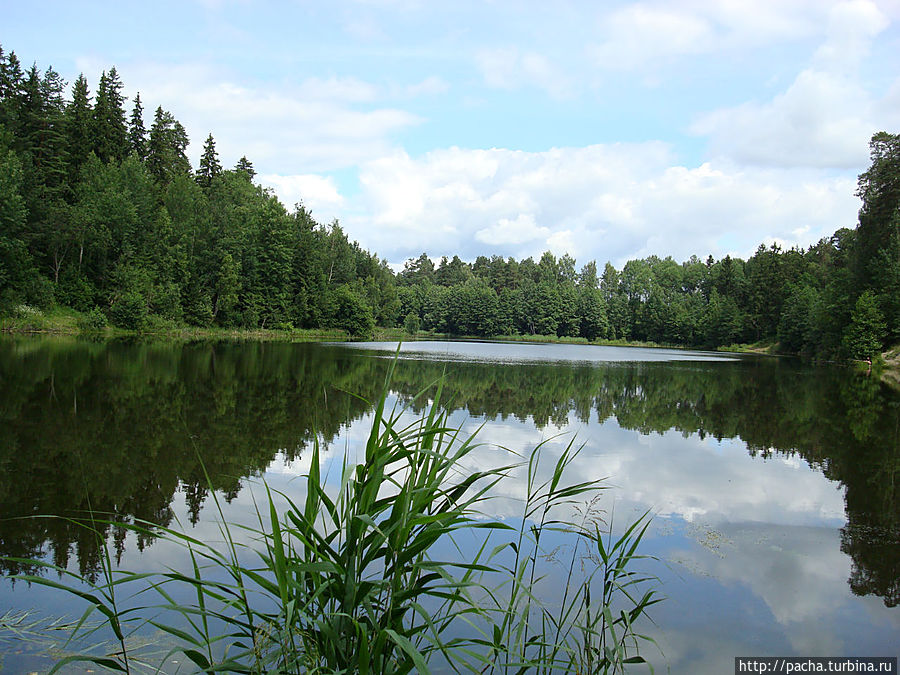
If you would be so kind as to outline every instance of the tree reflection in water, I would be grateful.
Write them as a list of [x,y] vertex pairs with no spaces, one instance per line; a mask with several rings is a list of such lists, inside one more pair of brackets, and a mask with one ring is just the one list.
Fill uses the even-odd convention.
[[[64,566],[73,552],[83,575],[97,574],[98,562],[95,540],[69,520],[16,518],[35,514],[78,516],[90,509],[109,514],[112,522],[146,521],[170,526],[175,492],[182,491],[191,523],[198,523],[210,486],[229,500],[237,496],[246,477],[261,475],[279,455],[288,460],[300,457],[315,433],[328,441],[368,411],[364,399],[373,400],[387,368],[386,354],[332,345],[209,341],[181,343],[8,338],[0,341],[0,513],[0,556],[49,559]],[[846,525],[841,532],[841,549],[853,559],[850,587],[856,595],[876,594],[890,607],[900,602],[900,501],[895,487],[900,480],[900,395],[868,377],[837,367],[814,367],[787,360],[751,357],[725,362],[688,361],[496,363],[455,361],[449,368],[437,360],[404,357],[398,364],[393,381],[398,394],[407,400],[446,371],[444,401],[476,418],[530,420],[538,427],[567,425],[571,415],[584,424],[614,419],[619,427],[647,434],[676,430],[687,436],[741,439],[753,457],[799,457],[845,488]],[[113,524],[105,532],[121,556],[126,532]],[[29,571],[6,559],[1,567],[7,574]],[[152,542],[145,536],[136,542],[141,549]]]

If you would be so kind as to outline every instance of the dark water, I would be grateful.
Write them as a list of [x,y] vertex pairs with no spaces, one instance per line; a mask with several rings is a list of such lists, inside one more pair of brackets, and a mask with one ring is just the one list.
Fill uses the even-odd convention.
[[[574,467],[579,479],[609,477],[605,508],[622,523],[650,508],[655,516],[644,551],[656,556],[665,601],[654,608],[652,632],[664,652],[645,651],[664,673],[731,673],[735,656],[898,656],[900,639],[900,395],[867,377],[843,368],[806,366],[794,360],[674,351],[581,346],[472,343],[413,343],[402,346],[390,401],[404,402],[443,375],[453,421],[470,431],[484,423],[472,465],[507,463],[510,451],[525,454],[543,440],[549,453],[560,452],[574,435],[585,446]],[[208,542],[220,537],[204,465],[230,523],[253,523],[253,488],[261,480],[288,492],[301,489],[314,435],[330,443],[327,463],[354,453],[368,432],[369,400],[376,399],[396,346],[387,344],[138,343],[4,337],[0,351],[0,556],[46,559],[89,576],[98,571],[99,551],[82,529],[62,519],[20,519],[33,514],[67,514],[91,508],[123,521],[138,519],[183,527]],[[7,578],[34,569],[7,559],[1,563],[0,611],[32,609],[36,616],[76,616],[82,611],[57,594]],[[122,566],[134,571],[179,565],[177,548],[109,526],[110,547]],[[34,647],[0,631],[0,662],[10,673],[48,667]],[[515,473],[500,484],[491,507],[500,518],[513,513],[525,479]]]

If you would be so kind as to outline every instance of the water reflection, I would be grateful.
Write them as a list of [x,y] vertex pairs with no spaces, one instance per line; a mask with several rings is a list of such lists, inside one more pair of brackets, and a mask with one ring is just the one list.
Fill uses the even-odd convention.
[[[624,517],[651,508],[658,514],[652,543],[670,563],[669,601],[660,607],[660,621],[672,617],[669,660],[704,668],[693,653],[681,652],[675,637],[695,620],[722,645],[732,644],[735,614],[707,616],[702,604],[704,579],[716,579],[714,598],[728,592],[741,613],[768,613],[774,628],[743,639],[744,650],[759,640],[758,652],[824,653],[847,638],[847,623],[862,625],[859,614],[875,609],[850,603],[848,590],[894,608],[900,599],[900,398],[874,380],[837,368],[816,368],[785,360],[649,350],[612,350],[580,346],[416,343],[402,352],[393,380],[396,398],[405,402],[442,376],[455,421],[472,430],[487,420],[479,438],[487,444],[469,459],[480,464],[504,464],[546,438],[548,454],[559,453],[572,436],[552,438],[557,432],[576,432],[585,445],[576,467],[580,478],[610,476],[617,510]],[[14,518],[36,514],[68,514],[93,508],[121,521],[140,519],[168,526],[177,512],[203,531],[208,487],[203,467],[238,519],[250,502],[244,495],[245,478],[255,475],[296,490],[290,478],[305,472],[306,448],[315,435],[332,442],[335,458],[354,450],[365,433],[366,402],[376,396],[390,364],[391,345],[307,345],[211,342],[172,344],[7,338],[0,343],[0,555],[49,558],[62,565],[73,555],[82,574],[97,572],[96,544],[79,528],[63,520]],[[524,486],[513,474],[497,487],[502,498],[492,504],[497,516],[511,515]],[[110,525],[107,532],[121,557],[129,546],[142,550],[153,542]],[[21,564],[3,561],[6,573],[23,572]],[[793,626],[787,643],[774,624]],[[691,592],[681,597],[685,574],[693,579]],[[878,631],[868,631],[873,650],[878,648]]]

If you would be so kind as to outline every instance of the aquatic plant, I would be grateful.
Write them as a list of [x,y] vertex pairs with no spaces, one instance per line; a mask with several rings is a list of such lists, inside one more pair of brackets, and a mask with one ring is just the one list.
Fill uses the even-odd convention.
[[[616,673],[630,664],[645,663],[639,647],[652,640],[636,628],[650,606],[659,601],[653,578],[639,571],[639,546],[649,523],[646,513],[616,537],[610,520],[596,505],[604,486],[595,481],[568,483],[565,475],[579,451],[571,441],[547,473],[543,469],[548,445],[541,443],[523,463],[476,471],[462,471],[462,460],[477,447],[476,437],[451,426],[442,407],[440,382],[427,414],[409,423],[402,408],[385,409],[392,367],[374,411],[365,451],[356,464],[346,457],[336,487],[321,473],[319,444],[314,442],[303,502],[264,486],[265,497],[257,506],[257,524],[251,528],[227,524],[218,501],[221,542],[204,541],[176,528],[160,528],[148,523],[106,523],[162,538],[185,548],[191,567],[150,573],[131,573],[114,567],[97,519],[83,523],[102,539],[101,575],[92,580],[46,562],[30,561],[58,572],[60,581],[33,574],[18,578],[79,596],[88,607],[72,631],[73,644],[106,627],[115,637],[114,645],[63,657],[51,672],[77,660],[118,672],[181,670],[184,657],[201,673],[422,673],[440,670],[486,673]],[[492,487],[515,471],[525,471],[527,488],[521,516],[513,521],[485,518],[482,509]],[[152,663],[133,639],[153,628],[175,644]],[[566,576],[562,597],[550,602],[537,591],[553,570]],[[462,555],[463,539],[478,536],[477,554]],[[582,515],[572,522],[573,507]]]

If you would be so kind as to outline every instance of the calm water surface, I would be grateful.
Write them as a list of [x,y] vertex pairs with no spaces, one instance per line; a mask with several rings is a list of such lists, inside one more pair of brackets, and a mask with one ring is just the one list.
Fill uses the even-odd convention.
[[[608,478],[603,507],[621,524],[649,509],[656,514],[643,550],[660,558],[655,568],[666,601],[654,608],[655,626],[648,626],[663,651],[644,650],[660,673],[731,673],[735,655],[898,656],[900,634],[900,394],[848,369],[805,366],[793,360],[696,352],[569,345],[421,342],[402,344],[390,399],[402,403],[444,374],[454,423],[472,430],[484,424],[471,468],[502,465],[543,441],[552,458],[575,436],[585,446],[574,467],[577,479]],[[0,556],[43,558],[89,575],[98,568],[98,552],[82,531],[62,520],[16,518],[36,514],[64,514],[88,508],[185,528],[208,542],[220,539],[216,513],[200,461],[208,469],[229,523],[253,523],[253,489],[261,479],[291,494],[302,492],[310,443],[316,434],[330,444],[324,460],[332,464],[356,452],[367,435],[370,409],[356,394],[373,401],[398,346],[390,343],[318,344],[91,342],[68,339],[3,338],[0,349]],[[28,569],[8,560],[1,562],[0,611],[29,609],[37,616],[76,616],[82,611],[57,594],[7,578]],[[180,565],[180,552],[166,543],[109,528],[110,545],[123,567],[136,571]],[[47,668],[47,644],[28,646],[0,630],[0,664],[13,673]],[[523,477],[515,473],[498,485],[493,515],[511,517],[524,490]]]

